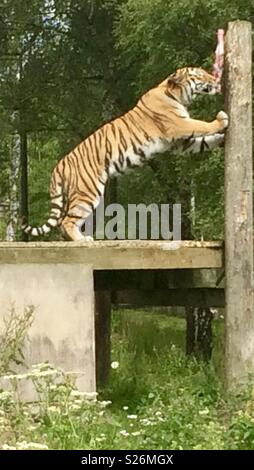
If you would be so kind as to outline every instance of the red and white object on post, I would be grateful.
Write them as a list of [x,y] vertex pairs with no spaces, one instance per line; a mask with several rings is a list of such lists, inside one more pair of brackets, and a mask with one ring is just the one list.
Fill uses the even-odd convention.
[[218,84],[219,92],[221,88],[221,80],[223,71],[224,59],[224,30],[222,29],[218,29],[217,32],[217,45],[215,53],[215,61],[213,65],[213,76],[215,77]]

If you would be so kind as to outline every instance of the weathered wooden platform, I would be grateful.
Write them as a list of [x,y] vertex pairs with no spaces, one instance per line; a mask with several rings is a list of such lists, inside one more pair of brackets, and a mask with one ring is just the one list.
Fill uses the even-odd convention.
[[132,241],[99,241],[79,243],[75,242],[29,242],[31,243],[14,242],[10,243],[4,242],[0,243],[0,264],[11,264],[34,263],[50,264],[55,263],[73,264],[80,263],[92,266],[94,270],[117,270],[182,269],[223,268],[223,242],[217,242],[185,241],[174,242],[168,241],[148,241],[134,240]]

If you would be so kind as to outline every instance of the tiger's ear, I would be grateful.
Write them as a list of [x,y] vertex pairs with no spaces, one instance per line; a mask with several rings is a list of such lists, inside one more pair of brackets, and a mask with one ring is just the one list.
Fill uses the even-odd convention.
[[176,75],[178,74],[175,73],[171,74],[168,78],[168,84],[171,85],[176,85],[180,83],[182,79],[182,76],[180,75]]

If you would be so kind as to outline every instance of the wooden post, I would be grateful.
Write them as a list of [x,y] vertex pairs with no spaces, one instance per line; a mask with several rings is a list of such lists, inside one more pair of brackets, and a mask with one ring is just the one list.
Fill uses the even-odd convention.
[[195,350],[195,307],[189,306],[185,308],[186,328],[186,354],[189,355],[194,354]]
[[107,384],[109,378],[110,366],[111,340],[111,291],[100,290],[95,292],[95,332],[96,354],[96,378],[97,386],[103,386]]
[[253,251],[252,178],[252,60],[251,23],[246,21],[235,21],[229,23],[226,40],[225,86],[226,98],[226,110],[229,116],[229,127],[226,133],[225,150],[225,258],[226,280],[226,343],[225,347],[226,361],[226,381],[228,389],[232,389],[242,383],[246,382],[249,373],[254,373],[254,319],[253,296]]

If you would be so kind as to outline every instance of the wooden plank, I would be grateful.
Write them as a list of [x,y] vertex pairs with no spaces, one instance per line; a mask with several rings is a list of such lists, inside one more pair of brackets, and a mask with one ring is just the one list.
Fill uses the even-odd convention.
[[225,303],[224,298],[224,290],[216,288],[196,288],[190,289],[156,289],[147,291],[136,289],[128,289],[117,291],[116,298],[119,305],[121,304],[127,306],[133,307],[160,306],[187,306],[207,308],[208,307],[224,307]]
[[230,22],[226,38],[226,78],[225,83],[227,110],[229,117],[229,128],[226,134],[225,151],[225,259],[226,279],[225,283],[226,291],[226,376],[228,388],[232,388],[247,380],[249,373],[254,373],[254,319],[253,296],[253,246],[252,233],[253,229],[252,188],[253,182],[252,173],[252,42],[251,23],[244,21]]
[[0,243],[0,263],[38,263],[82,263],[92,265],[95,270],[136,269],[180,269],[203,268],[221,268],[223,265],[223,251],[221,242],[199,242],[185,241],[179,242],[179,249],[172,249],[172,242],[164,241],[146,241],[135,240],[131,241],[99,241],[82,243],[72,242],[64,242],[10,243],[4,242]]

